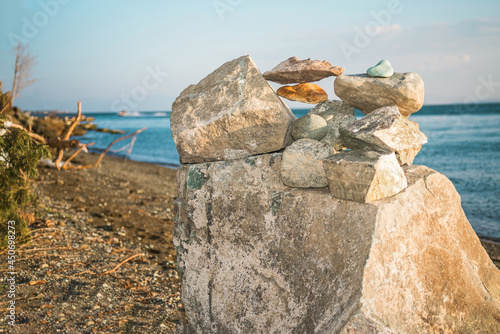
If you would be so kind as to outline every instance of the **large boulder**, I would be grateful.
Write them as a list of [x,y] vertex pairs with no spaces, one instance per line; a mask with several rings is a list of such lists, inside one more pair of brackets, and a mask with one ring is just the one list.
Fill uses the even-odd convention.
[[327,134],[321,141],[332,146],[334,150],[339,151],[345,148],[341,140],[339,130],[341,126],[347,125],[355,121],[356,119],[354,108],[340,101],[334,100],[328,100],[319,104],[309,111],[307,115],[317,115],[322,117],[327,123]]
[[424,99],[424,84],[420,76],[415,73],[395,73],[391,77],[385,78],[371,77],[365,74],[351,75],[342,75],[336,78],[334,85],[335,94],[343,101],[349,105],[358,109],[364,113],[367,114],[381,107],[396,105],[403,116],[407,117],[421,109]]
[[312,59],[301,60],[296,57],[290,57],[290,58],[282,62],[271,70],[264,73],[264,76],[267,80],[282,84],[303,83],[318,81],[327,77],[340,75],[344,72],[344,68],[337,66],[332,66],[328,61],[310,60]]
[[188,86],[174,102],[170,119],[172,133],[180,158],[181,163],[196,163],[208,161],[227,160],[233,159],[280,150],[292,142],[291,131],[291,124],[296,118],[270,85],[262,76],[250,56],[244,56],[226,63],[195,85]]
[[340,135],[342,143],[347,147],[352,149],[390,153],[396,152],[400,164],[412,164],[413,160],[420,150],[423,144],[427,143],[427,137],[419,129],[418,123],[410,121],[402,116],[396,106],[378,108],[366,116],[356,121],[343,125],[340,129]]
[[444,333],[500,333],[500,274],[489,258],[467,220],[460,206],[460,197],[449,180],[441,174],[422,166],[404,167],[409,186],[395,196],[368,204],[332,198],[328,188],[312,189],[289,188],[280,181],[281,154],[274,153],[237,160],[184,166],[178,169],[178,198],[175,204],[174,242],[178,253],[178,265],[182,281],[182,301],[188,321],[179,327],[179,333]]

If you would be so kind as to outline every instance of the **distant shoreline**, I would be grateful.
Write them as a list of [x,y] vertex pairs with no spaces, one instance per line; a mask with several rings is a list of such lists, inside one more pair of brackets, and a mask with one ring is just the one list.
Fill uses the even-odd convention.
[[[481,114],[500,113],[500,102],[484,102],[486,103],[470,104],[463,104],[459,103],[451,104],[425,104],[419,112],[415,113],[416,116],[421,115],[456,114],[472,114],[476,113]],[[54,114],[55,115],[75,115],[77,111],[42,110],[24,110],[34,116]],[[115,111],[85,111],[82,113],[94,116],[99,115],[113,115],[119,113]],[[145,116],[149,114],[165,113],[169,115],[172,110],[149,110],[145,111],[136,111]],[[291,108],[291,110],[301,113],[309,111],[312,107],[310,108]],[[448,107],[449,107],[448,112],[443,112],[442,109]],[[477,107],[481,107],[481,112],[476,111]],[[486,109],[483,107],[488,107],[489,105],[491,108]],[[435,109],[440,109],[439,111]]]

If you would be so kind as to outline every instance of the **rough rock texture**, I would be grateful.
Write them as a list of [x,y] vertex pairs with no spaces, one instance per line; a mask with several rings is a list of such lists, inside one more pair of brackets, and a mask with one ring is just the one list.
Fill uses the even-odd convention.
[[393,196],[397,194],[407,187],[407,181],[403,171],[398,162],[394,153],[390,154],[381,154],[374,152],[366,152],[348,151],[334,155],[323,161],[323,164],[328,182],[329,189],[333,197],[340,199],[356,201],[362,203],[371,202]]
[[427,137],[419,129],[415,122],[410,121],[402,116],[396,106],[378,108],[366,116],[349,124],[343,125],[340,129],[340,135],[342,143],[348,148],[361,150],[374,151],[385,153],[397,152],[398,161],[402,164],[411,164],[413,160],[420,150],[423,144],[427,143]]
[[326,120],[328,127],[328,131],[325,137],[321,141],[332,146],[334,150],[339,151],[345,148],[341,141],[339,129],[342,125],[347,125],[356,120],[354,108],[340,101],[332,100],[328,100],[319,104],[310,110],[308,114],[320,116]]
[[296,57],[292,57],[277,65],[276,67],[271,70],[264,73],[264,77],[268,80],[281,84],[304,83],[318,81],[327,77],[340,75],[344,72],[344,68],[336,66],[332,66],[329,62],[316,60],[312,61],[311,59],[301,60]]
[[312,139],[318,140],[322,140],[326,136],[328,132],[327,122],[321,116],[310,114],[312,115],[308,114],[301,117],[294,122],[292,126],[292,137],[296,140],[307,138]]
[[309,83],[306,83],[293,86],[284,86],[279,88],[277,92],[278,95],[292,101],[297,101],[305,103],[314,104],[320,103],[327,100],[328,96],[326,92],[319,86],[315,84]]
[[178,171],[179,198],[176,203],[174,242],[178,251],[178,263],[182,280],[182,300],[189,323],[179,328],[181,333],[432,333],[498,333],[500,329],[500,274],[487,255],[461,209],[459,195],[446,177],[425,167],[413,166],[405,168],[410,187],[393,197],[368,204],[334,199],[327,189],[303,189],[286,187],[280,180],[281,154],[269,154],[228,162],[207,163],[180,167]]
[[[362,291],[360,317],[365,319],[365,324],[374,321],[383,324],[394,333],[500,333],[500,273],[488,257],[478,238],[466,218],[460,204],[460,197],[453,185],[445,176],[423,166],[412,166],[405,168],[407,178],[410,184],[409,188],[393,198],[377,203],[378,217],[373,236],[370,254],[365,267]],[[347,325],[344,333],[349,333]]]
[[260,73],[250,56],[244,56],[226,63],[195,85],[188,86],[173,103],[171,117],[171,128],[174,140],[182,163],[195,163],[208,161],[227,160],[263,153],[277,151],[285,147],[293,141],[291,134],[291,124],[296,118]]
[[424,99],[424,83],[418,74],[414,73],[395,73],[389,78],[381,78],[371,77],[365,74],[351,75],[344,75],[337,77],[334,83],[335,94],[343,101],[367,114],[381,107],[396,105],[403,116],[407,117],[421,109]]
[[283,160],[281,168],[281,177],[284,184],[291,187],[310,188],[319,188],[328,186],[322,160],[335,153],[333,149],[330,145],[311,139],[300,139],[287,147],[283,153]]

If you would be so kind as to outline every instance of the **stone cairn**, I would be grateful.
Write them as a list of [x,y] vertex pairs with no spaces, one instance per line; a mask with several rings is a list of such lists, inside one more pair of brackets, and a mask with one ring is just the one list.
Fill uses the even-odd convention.
[[[377,333],[500,332],[500,274],[488,257],[462,211],[459,196],[448,178],[424,166],[412,166],[413,160],[428,139],[408,117],[423,107],[424,83],[416,73],[395,73],[387,59],[368,69],[366,74],[342,75],[345,69],[323,61],[301,60],[293,56],[262,75],[249,55],[226,63],[196,84],[186,88],[172,105],[171,128],[182,166],[178,169],[178,198],[175,205],[174,243],[178,252],[178,265],[182,280],[182,300],[187,316],[178,327],[179,333]],[[316,105],[298,120],[280,97]],[[335,75],[334,92],[342,101],[328,100],[328,94],[313,82]],[[286,85],[275,92],[267,80]],[[367,115],[356,121],[354,107]]]

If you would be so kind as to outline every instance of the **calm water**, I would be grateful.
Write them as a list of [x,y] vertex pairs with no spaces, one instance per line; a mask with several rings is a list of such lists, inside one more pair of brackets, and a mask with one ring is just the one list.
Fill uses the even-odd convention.
[[[500,103],[474,106],[427,106],[409,119],[420,123],[420,128],[429,138],[428,144],[424,145],[414,163],[425,165],[446,175],[453,183],[462,197],[462,203],[465,213],[478,235],[485,237],[500,239]],[[131,154],[124,151],[115,153],[136,160],[177,167],[179,159],[170,131],[170,122],[168,117],[120,117],[115,114],[94,114],[96,124],[100,127],[125,130],[131,132],[143,127],[149,127],[146,131],[138,135]],[[104,149],[113,139],[122,136],[90,131],[82,138],[83,142],[96,141],[95,149]],[[293,110],[298,117],[305,114],[308,110]],[[118,149],[130,142],[119,142],[114,150]]]

